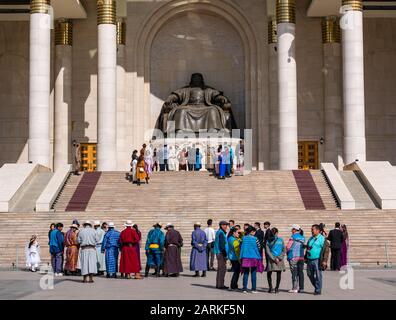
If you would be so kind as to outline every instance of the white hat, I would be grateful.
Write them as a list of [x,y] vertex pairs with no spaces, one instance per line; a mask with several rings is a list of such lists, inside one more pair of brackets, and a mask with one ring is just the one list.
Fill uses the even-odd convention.
[[76,224],[72,224],[71,226],[70,224],[70,228],[74,228],[79,229],[79,228]]
[[170,227],[174,227],[172,223],[168,223],[165,228],[166,229]]
[[126,227],[132,227],[133,225],[132,221],[131,220],[127,220],[124,225]]
[[83,225],[91,225],[92,227],[92,223],[88,220],[84,222]]
[[114,228],[115,226],[114,222],[109,222],[108,225],[109,228]]
[[94,226],[100,226],[100,221],[96,220],[98,221],[94,221]]
[[201,223],[200,222],[196,222],[195,225],[197,226],[201,226]]
[[295,224],[293,224],[291,228],[293,231],[293,229],[298,231],[302,229],[301,228],[299,225]]

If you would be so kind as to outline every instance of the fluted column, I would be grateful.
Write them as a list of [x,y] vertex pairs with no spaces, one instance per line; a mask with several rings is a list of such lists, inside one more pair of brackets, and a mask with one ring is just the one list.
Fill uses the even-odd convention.
[[323,71],[324,79],[324,107],[325,113],[324,117],[325,127],[324,161],[333,163],[337,168],[341,168],[343,155],[343,123],[342,100],[342,68],[341,45],[341,32],[339,19],[335,17],[325,17],[322,22],[322,33],[323,47],[324,67]]
[[50,59],[51,37],[50,27],[51,25],[51,14],[50,0],[31,0],[30,11],[30,26],[29,81],[29,128],[28,157],[29,161],[49,167],[51,167],[50,151]]
[[118,170],[127,170],[129,166],[130,156],[127,151],[126,138],[126,73],[125,68],[126,58],[125,56],[126,52],[125,48],[126,40],[126,25],[124,21],[120,20],[117,23],[117,45],[118,49],[117,54],[117,164]]
[[269,92],[270,114],[270,168],[274,170],[278,169],[279,163],[279,120],[278,97],[278,66],[277,43],[277,26],[276,19],[272,18],[269,22],[268,27],[269,60]]
[[362,161],[366,160],[365,116],[364,77],[364,60],[363,37],[363,6],[361,0],[343,0],[341,24],[342,31],[343,57],[343,77],[344,99],[344,161],[346,165],[357,160]]
[[117,101],[116,94],[116,74],[117,52],[117,45],[116,40],[117,36],[116,27],[116,0],[97,0],[97,6],[98,28],[98,130],[97,161],[97,167],[98,171],[113,171],[117,169],[116,124]]
[[54,125],[54,170],[56,171],[60,166],[71,163],[71,111],[72,89],[72,49],[73,27],[72,22],[68,20],[60,20],[55,23],[55,90]]
[[279,170],[290,170],[298,168],[298,139],[297,116],[297,81],[295,51],[295,24],[296,20],[295,5],[295,0],[277,0],[276,6],[277,20],[278,61],[278,77],[279,117]]

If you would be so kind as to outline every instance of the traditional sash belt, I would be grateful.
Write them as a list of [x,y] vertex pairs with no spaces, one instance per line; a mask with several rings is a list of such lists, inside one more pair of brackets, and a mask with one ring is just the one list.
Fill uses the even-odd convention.
[[95,249],[95,246],[93,245],[88,245],[80,248],[83,250],[90,249]]
[[125,246],[132,247],[135,245],[131,243],[126,243],[122,245]]
[[159,249],[159,244],[150,244],[149,247],[149,249]]

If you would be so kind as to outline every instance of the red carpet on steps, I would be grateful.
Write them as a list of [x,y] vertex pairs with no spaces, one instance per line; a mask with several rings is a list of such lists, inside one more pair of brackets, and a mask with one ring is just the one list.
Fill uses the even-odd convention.
[[310,171],[302,170],[293,170],[293,174],[300,193],[302,199],[306,210],[324,210],[326,209],[320,194],[312,177]]
[[67,206],[65,211],[85,211],[87,206],[96,187],[98,181],[101,175],[101,172],[89,172],[84,173],[72,197]]

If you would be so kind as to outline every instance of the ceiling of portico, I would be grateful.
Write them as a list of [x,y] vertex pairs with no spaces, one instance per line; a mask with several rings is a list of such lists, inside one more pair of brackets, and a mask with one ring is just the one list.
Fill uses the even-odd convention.
[[[30,0],[0,0],[0,20],[7,21],[18,21],[29,20],[29,16]],[[54,15],[55,19],[63,18],[78,19],[83,19],[87,17],[85,9],[84,10],[83,0],[51,0],[51,4],[54,10]]]
[[[364,17],[369,18],[382,18],[389,17],[396,18],[396,1],[384,0],[373,0],[369,1],[363,1],[364,11]],[[320,17],[340,14],[340,8],[343,0],[312,0],[310,5],[307,11],[307,16],[312,17]]]

